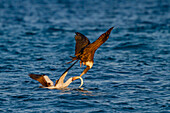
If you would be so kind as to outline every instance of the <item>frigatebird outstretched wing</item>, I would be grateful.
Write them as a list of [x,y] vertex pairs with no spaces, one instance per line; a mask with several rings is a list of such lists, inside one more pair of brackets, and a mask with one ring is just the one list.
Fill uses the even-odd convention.
[[111,32],[113,28],[112,26],[111,28],[100,36],[97,40],[92,43],[88,45],[86,45],[88,46],[84,48],[83,52],[80,56],[81,60],[84,62],[89,61],[93,61],[94,54],[97,49],[108,39]]
[[88,38],[82,34],[78,32],[76,32],[75,40],[76,40],[75,52],[75,56],[79,56],[79,53],[80,55],[82,51],[88,44],[89,46],[90,42]]
[[75,55],[76,57],[69,56],[72,58],[72,61],[66,63],[68,64],[74,61],[75,60],[79,60],[79,55],[82,54],[83,51],[85,47],[87,47],[90,43],[89,39],[85,36],[82,34],[78,32],[76,32],[75,38],[76,42],[75,51]]

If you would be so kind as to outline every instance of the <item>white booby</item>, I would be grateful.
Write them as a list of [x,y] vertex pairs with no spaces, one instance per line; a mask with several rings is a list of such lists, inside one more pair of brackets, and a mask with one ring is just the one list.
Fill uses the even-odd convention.
[[[68,87],[75,79],[72,78],[74,77],[69,78],[64,84],[64,80],[68,72],[68,71],[78,60],[70,66],[61,76],[58,80],[56,80],[55,86],[53,83],[49,78],[47,75],[30,74],[28,75],[33,79],[38,81],[42,84],[42,88],[55,89],[64,89]],[[77,76],[73,78],[80,79],[81,81],[81,86],[80,84],[79,89],[83,84],[83,80],[80,76]]]

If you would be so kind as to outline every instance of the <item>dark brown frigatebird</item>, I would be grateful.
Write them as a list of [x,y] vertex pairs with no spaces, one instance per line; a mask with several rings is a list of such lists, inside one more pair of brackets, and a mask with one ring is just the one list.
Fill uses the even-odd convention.
[[[69,63],[73,62],[75,60],[80,60],[80,68],[82,63],[84,63],[82,64],[87,66],[84,70],[80,75],[80,77],[86,73],[87,73],[88,70],[92,68],[94,62],[93,58],[94,58],[95,51],[108,39],[111,32],[113,28],[112,26],[111,28],[100,36],[97,40],[92,43],[90,43],[89,39],[85,36],[82,34],[78,32],[76,32],[75,41],[76,39],[75,53],[75,57],[69,56],[73,59],[72,60],[71,62],[67,62]],[[73,80],[76,79],[78,78],[74,78],[73,76]]]

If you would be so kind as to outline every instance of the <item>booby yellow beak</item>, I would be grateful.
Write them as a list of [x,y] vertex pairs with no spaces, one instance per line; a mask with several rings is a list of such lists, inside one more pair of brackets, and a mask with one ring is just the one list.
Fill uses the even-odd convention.
[[78,76],[76,76],[72,78],[72,82],[73,81],[77,79],[80,79],[81,81],[81,86],[80,84],[79,88],[83,85],[83,81],[82,77]]

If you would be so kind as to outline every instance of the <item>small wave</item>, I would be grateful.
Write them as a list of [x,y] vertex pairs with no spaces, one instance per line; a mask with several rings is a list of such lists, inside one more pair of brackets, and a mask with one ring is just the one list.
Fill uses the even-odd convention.
[[126,43],[122,43],[112,49],[120,50],[124,50],[129,49],[127,50],[132,49],[136,49],[134,50],[138,49],[142,49],[147,47],[147,45],[142,43],[136,44],[135,44],[131,42],[124,42]]

